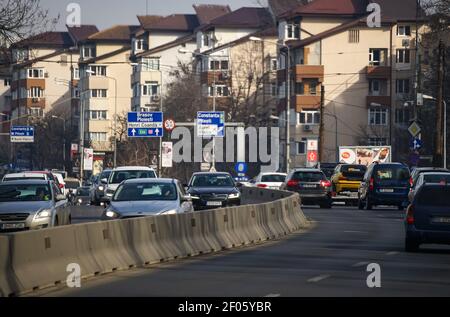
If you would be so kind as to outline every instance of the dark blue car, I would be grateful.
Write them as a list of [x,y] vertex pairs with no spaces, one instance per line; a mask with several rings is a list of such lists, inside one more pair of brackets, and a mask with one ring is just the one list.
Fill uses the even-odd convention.
[[418,250],[421,244],[450,244],[450,184],[424,184],[418,190],[408,208],[405,219],[406,234],[405,243],[405,250],[408,252],[413,252]]
[[358,205],[359,209],[364,209],[371,210],[373,206],[382,205],[393,206],[397,206],[399,210],[403,210],[408,204],[408,194],[410,189],[410,185],[409,181],[410,177],[410,173],[409,169],[406,165],[399,163],[373,163],[367,170],[358,192]]

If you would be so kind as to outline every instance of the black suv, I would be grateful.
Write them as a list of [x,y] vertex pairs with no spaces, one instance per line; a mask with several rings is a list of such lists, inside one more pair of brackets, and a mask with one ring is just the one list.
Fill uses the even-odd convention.
[[409,181],[410,179],[410,174],[409,169],[406,165],[399,163],[373,163],[367,170],[361,183],[358,193],[358,205],[359,209],[364,209],[371,210],[373,206],[380,205],[392,205],[397,206],[399,210],[403,210],[408,204],[408,194],[410,187]]

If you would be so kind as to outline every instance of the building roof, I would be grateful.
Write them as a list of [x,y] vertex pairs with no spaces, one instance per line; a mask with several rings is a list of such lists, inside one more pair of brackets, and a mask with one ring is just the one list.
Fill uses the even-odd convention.
[[197,15],[198,20],[200,25],[204,25],[210,23],[212,20],[229,13],[232,11],[228,5],[212,5],[206,4],[204,5],[193,5],[193,7]]
[[73,27],[67,26],[68,31],[74,42],[77,43],[86,39],[90,36],[94,34],[99,32],[98,28],[94,25],[82,25],[78,27]]
[[84,41],[104,41],[108,42],[110,41],[115,42],[119,41],[120,42],[129,42],[133,33],[139,28],[139,26],[129,25],[117,25],[112,27],[93,34],[86,38]]
[[254,7],[242,7],[232,12],[214,19],[204,28],[218,27],[235,28],[261,28],[273,24],[273,20],[270,13],[266,8]]
[[199,22],[195,14],[174,14],[167,16],[163,17],[159,16],[138,16],[138,19],[141,25],[144,30],[151,30],[174,31],[182,31],[191,32],[199,26]]
[[39,34],[35,35],[28,38],[15,43],[11,46],[12,48],[29,47],[70,47],[74,44],[68,32],[46,32]]
[[269,6],[272,10],[273,14],[277,17],[281,16],[282,14],[286,13],[286,12],[298,7],[298,6],[307,4],[310,0],[269,0],[268,3]]
[[[400,21],[415,21],[416,19],[417,0],[375,0],[371,1],[379,4],[381,8],[382,18],[383,21],[391,21],[395,22]],[[425,11],[421,8],[419,8],[418,13],[418,19],[423,21],[427,19]]]
[[281,15],[281,17],[289,18],[290,17],[302,15],[328,15],[353,16],[365,14],[368,12],[366,10],[370,0],[314,0],[306,4],[300,4],[295,8]]

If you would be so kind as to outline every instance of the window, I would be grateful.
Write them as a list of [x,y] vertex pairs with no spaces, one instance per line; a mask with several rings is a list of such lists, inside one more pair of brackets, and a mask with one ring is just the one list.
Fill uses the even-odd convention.
[[90,132],[89,134],[89,138],[91,141],[98,142],[106,142],[107,138],[107,133],[105,132]]
[[228,70],[229,68],[229,64],[228,60],[219,61],[217,60],[213,60],[211,61],[210,62],[210,70]]
[[373,108],[369,110],[369,125],[387,125],[388,121],[388,113],[387,109],[383,109]]
[[91,58],[97,57],[96,56],[95,47],[91,46],[82,46],[81,50],[81,54],[82,58],[86,59]]
[[73,92],[72,98],[78,98],[76,99],[80,98],[80,90],[79,88],[75,88],[74,87]]
[[307,144],[307,140],[306,138],[302,138],[301,141],[296,143],[296,149],[297,155],[305,155],[306,153]]
[[44,78],[44,71],[43,69],[39,69],[31,68],[32,69],[28,69],[28,73],[27,78]]
[[370,80],[369,83],[369,95],[374,96],[379,96],[380,94],[380,81],[378,80]]
[[359,29],[352,29],[350,30],[349,31],[349,43],[359,43]]
[[387,50],[385,49],[370,49],[369,52],[369,65],[372,66],[381,66],[385,65],[387,53]]
[[[228,97],[229,95],[229,90],[227,86],[223,85],[216,85],[216,96],[219,97]],[[214,95],[214,87],[212,86],[210,86],[208,90],[209,94],[209,97],[213,97]]]
[[105,89],[94,89],[92,90],[91,91],[91,97],[94,98],[107,98],[107,90]]
[[141,95],[144,96],[154,96],[159,94],[159,84],[156,82],[146,82],[142,87]]
[[399,25],[398,27],[397,25],[397,36],[411,36],[411,26],[407,25],[402,25],[404,26]]
[[143,59],[142,60],[142,69],[143,71],[160,70],[160,60],[157,58],[145,58]]
[[298,114],[298,124],[305,125],[316,125],[320,124],[320,112],[318,111],[303,111]]
[[103,110],[91,110],[88,115],[90,120],[106,120],[107,118],[107,111]]
[[396,57],[397,55],[396,62],[399,63],[403,63],[407,64],[410,63],[410,50],[408,49],[397,49],[397,52]]
[[89,77],[90,76],[106,76],[106,66],[102,66],[92,65],[88,67],[89,68],[87,69],[91,71],[87,73]]
[[43,90],[39,87],[30,87],[32,88],[27,91],[28,95],[28,98],[42,98],[44,95],[44,90]]
[[73,78],[76,79],[80,79],[80,72],[79,68],[74,68],[73,73]]
[[12,90],[11,92],[11,96],[12,100],[17,100],[18,98],[18,94],[17,90]]
[[387,143],[387,139],[385,138],[373,137],[368,139],[368,145],[371,146],[385,146]]
[[278,94],[278,86],[276,82],[272,82],[274,83],[271,83],[271,95],[272,97],[276,97]]
[[11,79],[4,79],[4,85],[5,87],[9,87],[11,84]]
[[317,87],[318,83],[314,81],[310,81],[312,82],[309,82],[309,94],[312,95],[317,95]]
[[405,125],[409,123],[410,121],[410,110],[408,109],[396,109],[395,112],[395,122],[396,124]]
[[294,23],[289,23],[291,24],[287,24],[286,29],[286,38],[289,39],[299,39],[300,37],[300,29],[299,25]]
[[295,86],[295,94],[298,95],[304,95],[305,91],[304,90],[304,84],[302,83],[296,83]]
[[276,58],[271,58],[270,61],[270,70],[273,71],[277,71],[278,69],[278,59]]
[[136,39],[135,42],[135,50],[138,51],[146,50],[147,48],[147,44],[145,40],[143,39]]
[[209,34],[203,34],[202,36],[202,40],[203,46],[208,47],[210,46],[210,41]]
[[396,93],[399,94],[408,94],[410,91],[410,80],[408,79],[397,79],[396,82]]
[[28,113],[30,116],[37,117],[42,117],[44,116],[43,109],[38,107],[32,107],[28,109]]

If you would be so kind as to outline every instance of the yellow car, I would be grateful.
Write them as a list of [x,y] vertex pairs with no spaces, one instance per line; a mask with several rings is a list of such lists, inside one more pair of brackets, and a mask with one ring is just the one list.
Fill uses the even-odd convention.
[[364,177],[367,167],[363,165],[346,164],[342,164],[337,166],[331,178],[332,185],[333,195],[340,195],[344,193],[357,193],[361,183]]

